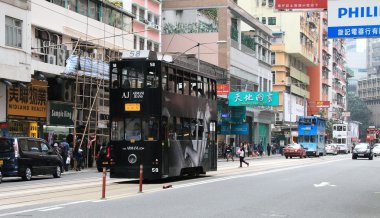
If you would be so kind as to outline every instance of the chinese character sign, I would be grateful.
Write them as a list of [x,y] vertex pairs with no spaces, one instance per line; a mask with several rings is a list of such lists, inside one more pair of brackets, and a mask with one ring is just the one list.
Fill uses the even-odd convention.
[[293,9],[291,10],[298,9],[327,9],[327,0],[276,0],[275,3],[275,9],[280,10],[286,10]]
[[41,118],[46,118],[47,114],[47,81],[33,81],[28,84],[27,88],[24,88],[16,86],[8,87],[8,116],[32,117]]
[[361,38],[376,37],[380,37],[380,5],[379,1],[367,0],[358,1],[356,0],[328,0],[328,38]]
[[231,106],[278,106],[279,104],[279,93],[277,92],[231,92],[228,96],[228,105]]

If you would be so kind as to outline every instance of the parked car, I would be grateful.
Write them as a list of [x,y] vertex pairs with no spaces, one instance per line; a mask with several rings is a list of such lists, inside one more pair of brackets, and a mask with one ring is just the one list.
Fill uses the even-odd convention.
[[337,155],[339,151],[339,150],[336,144],[328,144],[328,146],[327,144],[325,148],[326,150],[326,154],[330,154]]
[[338,148],[338,153],[342,153],[346,154],[350,153],[350,151],[347,145],[345,144],[336,144]]
[[27,181],[31,180],[32,176],[39,175],[46,175],[50,174],[57,178],[61,177],[62,167],[62,159],[58,153],[52,148],[48,144],[45,140],[36,138],[26,137],[16,137],[4,138],[0,138],[0,159],[3,164],[2,169],[2,177],[21,177]]
[[290,158],[294,157],[298,157],[302,158],[305,157],[306,159],[306,150],[302,145],[294,143],[295,144],[290,144],[284,148],[284,155],[287,160],[289,156]]
[[369,160],[373,160],[373,154],[372,145],[371,147],[369,143],[358,143],[353,150],[352,155],[352,159],[357,159],[358,157],[363,158],[368,158]]
[[373,149],[373,153],[375,157],[380,156],[380,143],[376,143],[378,144],[374,144]]

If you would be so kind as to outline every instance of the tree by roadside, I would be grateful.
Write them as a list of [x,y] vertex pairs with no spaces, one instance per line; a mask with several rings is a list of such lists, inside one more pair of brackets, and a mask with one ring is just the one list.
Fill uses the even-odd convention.
[[347,98],[347,109],[350,113],[350,120],[357,121],[362,123],[359,127],[360,137],[362,141],[365,140],[366,134],[366,130],[369,126],[373,125],[372,117],[372,113],[368,108],[366,104],[357,96],[348,93]]

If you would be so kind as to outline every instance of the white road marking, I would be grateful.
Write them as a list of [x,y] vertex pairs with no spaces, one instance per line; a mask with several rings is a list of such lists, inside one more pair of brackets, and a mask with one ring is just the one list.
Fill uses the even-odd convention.
[[61,207],[71,205],[78,204],[82,203],[89,202],[89,200],[85,200],[83,201],[79,201],[66,203],[62,204],[54,205],[47,207],[43,207],[31,209],[19,211],[13,212],[8,213],[0,214],[0,217],[6,216],[19,214],[31,212],[43,210],[56,207]]
[[319,188],[317,187],[322,187],[326,186],[335,187],[336,185],[331,184],[328,182],[322,182],[319,184],[314,184],[314,187]]
[[64,207],[53,207],[51,208],[40,210],[37,211],[45,212],[55,210],[61,209]]

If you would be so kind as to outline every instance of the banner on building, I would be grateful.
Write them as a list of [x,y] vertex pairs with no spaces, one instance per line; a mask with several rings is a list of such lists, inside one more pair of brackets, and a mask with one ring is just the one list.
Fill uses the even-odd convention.
[[6,85],[1,83],[0,84],[0,122],[6,122],[6,106],[7,108],[6,99]]
[[47,89],[48,85],[47,81],[33,81],[28,84],[26,88],[24,88],[17,86],[8,87],[8,94],[7,92],[8,100],[8,108],[7,115],[9,119],[18,119],[40,121],[45,121],[47,116]]
[[278,106],[279,104],[279,93],[277,92],[231,92],[228,96],[228,105],[231,106]]
[[308,107],[326,108],[329,108],[330,106],[330,101],[308,101]]
[[73,120],[73,109],[72,105],[67,104],[63,103],[58,103],[50,102],[49,107],[49,124],[55,126],[70,126],[74,125]]
[[363,0],[359,1],[355,0],[328,0],[328,38],[356,38],[379,37],[380,35],[380,4],[378,1],[368,0]]
[[293,10],[314,9],[323,10],[327,9],[327,0],[276,0],[275,3],[275,9],[280,10]]
[[223,95],[228,95],[230,92],[230,88],[229,84],[217,84],[217,94],[218,96]]

